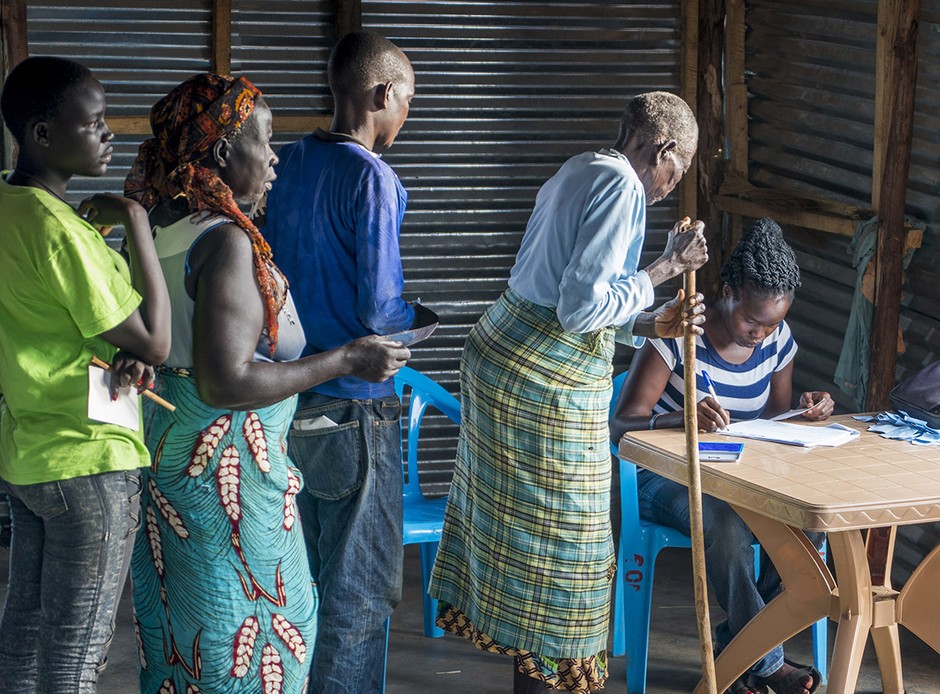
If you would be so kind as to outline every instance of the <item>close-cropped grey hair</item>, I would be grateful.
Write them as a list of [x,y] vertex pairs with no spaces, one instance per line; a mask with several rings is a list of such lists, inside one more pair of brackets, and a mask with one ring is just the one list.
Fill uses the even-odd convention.
[[681,97],[668,92],[657,91],[640,94],[630,100],[621,119],[618,140],[618,147],[625,145],[630,136],[636,133],[645,143],[660,144],[672,139],[676,140],[678,150],[690,158],[696,150],[698,138],[698,127],[691,109]]

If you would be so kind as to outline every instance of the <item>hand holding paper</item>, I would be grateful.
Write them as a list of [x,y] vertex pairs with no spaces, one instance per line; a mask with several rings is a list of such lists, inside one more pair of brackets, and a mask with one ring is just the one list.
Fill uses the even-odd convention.
[[128,387],[120,390],[117,399],[113,398],[111,392],[111,372],[91,365],[88,367],[89,375],[88,407],[87,414],[90,420],[119,425],[137,432],[140,427],[140,412],[139,405],[140,401],[138,395]]
[[[176,407],[148,389],[143,390],[141,394],[167,409],[171,411],[175,411]],[[111,365],[95,356],[92,356],[92,366],[106,371],[110,371]],[[109,399],[111,398],[110,377],[108,378],[108,393]],[[109,420],[98,420],[101,421],[111,421]],[[133,400],[137,401],[136,396]],[[90,370],[90,379],[91,377],[91,369]]]
[[802,393],[800,400],[800,408],[806,408],[802,415],[806,419],[814,421],[819,421],[827,419],[833,412],[834,408],[834,402],[828,392],[818,391],[810,391]]

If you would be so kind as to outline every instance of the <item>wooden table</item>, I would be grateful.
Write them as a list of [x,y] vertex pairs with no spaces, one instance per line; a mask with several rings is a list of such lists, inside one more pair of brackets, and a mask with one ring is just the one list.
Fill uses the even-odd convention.
[[[720,693],[768,651],[826,615],[838,623],[827,692],[831,694],[854,693],[865,644],[870,632],[876,652],[885,694],[903,694],[898,625],[903,625],[940,653],[940,546],[931,551],[899,592],[890,587],[890,564],[894,533],[883,529],[940,520],[940,449],[884,439],[866,430],[869,424],[844,415],[830,419],[861,431],[861,438],[838,447],[803,448],[754,440],[734,439],[746,443],[740,463],[701,463],[702,492],[728,502],[749,525],[781,574],[784,588],[735,638],[716,661],[717,688]],[[619,456],[682,484],[687,480],[684,434],[680,429],[628,432],[620,442]],[[827,532],[838,584],[814,548],[800,529]],[[702,435],[702,440],[729,440],[719,435]],[[705,692],[701,681],[694,693]],[[868,530],[868,547],[861,531]]]

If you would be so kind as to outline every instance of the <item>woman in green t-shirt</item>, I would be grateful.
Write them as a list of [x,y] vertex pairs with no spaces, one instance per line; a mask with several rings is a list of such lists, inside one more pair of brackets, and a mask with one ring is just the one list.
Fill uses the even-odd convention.
[[[0,412],[0,491],[9,495],[13,525],[9,587],[0,622],[0,692],[92,692],[110,640],[114,613],[127,570],[128,552],[138,521],[139,468],[150,464],[140,431],[91,419],[89,409],[93,355],[112,362],[111,395],[115,400],[119,387],[136,384],[139,390],[152,383],[152,365],[165,360],[170,344],[169,300],[144,210],[136,203],[116,195],[98,194],[73,208],[63,200],[72,175],[103,176],[111,159],[113,134],[104,119],[106,101],[103,88],[87,68],[70,60],[39,56],[20,63],[7,77],[0,100],[3,119],[20,147],[16,168],[0,176],[0,233],[5,251],[0,256],[0,387],[6,398]],[[133,281],[123,258],[104,243],[102,228],[119,224],[125,226]]]

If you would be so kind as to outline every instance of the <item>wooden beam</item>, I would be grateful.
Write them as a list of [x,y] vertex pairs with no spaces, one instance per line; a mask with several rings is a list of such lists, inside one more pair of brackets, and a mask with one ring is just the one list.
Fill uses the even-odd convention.
[[[275,132],[297,133],[304,132],[311,132],[317,128],[329,129],[332,121],[332,115],[314,116],[280,116],[275,112],[273,126]],[[151,132],[149,116],[113,116],[108,118],[108,124],[114,133],[120,135],[145,135],[149,136]]]
[[[28,56],[27,13],[26,0],[0,0],[0,73],[0,77],[4,80],[11,70]],[[7,169],[13,168],[15,161],[15,141],[4,124],[2,130],[2,168]]]
[[877,8],[875,86],[874,139],[873,151],[871,204],[873,209],[879,208],[889,124],[891,120],[891,111],[893,107],[894,93],[887,83],[892,77],[890,71],[893,61],[892,55],[894,38],[897,32],[898,14],[890,5],[895,3],[879,1]]
[[335,5],[335,18],[334,33],[337,40],[349,32],[362,29],[362,11],[361,0],[336,0]]
[[730,148],[729,157],[729,170],[744,179],[748,179],[748,106],[747,83],[745,75],[745,37],[746,31],[745,0],[728,0],[726,31],[727,39],[725,69],[727,133]]
[[[693,113],[697,112],[698,19],[699,9],[699,0],[682,0],[680,13],[680,95],[689,105]],[[688,216],[692,219],[697,219],[698,164],[694,159],[689,170],[681,180],[679,186],[679,217]]]
[[326,130],[330,129],[333,117],[332,115],[312,116],[280,116],[274,114],[273,128],[275,132],[285,132],[290,133],[311,132],[319,128]]
[[211,72],[224,75],[230,75],[232,67],[232,11],[231,0],[213,0],[212,11],[212,49]]
[[149,116],[107,116],[107,124],[116,135],[145,135],[150,136],[151,132],[150,121]]
[[773,204],[729,196],[719,195],[714,198],[715,204],[723,211],[730,214],[754,218],[769,217],[781,224],[803,227],[850,237],[854,236],[858,221],[850,218],[830,215],[822,212],[800,209],[800,200],[782,196]]
[[854,206],[828,199],[797,192],[755,187],[742,177],[731,171],[726,177],[715,199],[719,207],[727,213],[752,217],[771,217],[779,222],[852,237],[859,221],[871,218],[874,214],[873,210]]
[[725,0],[699,0],[696,116],[699,127],[697,217],[705,222],[705,232],[711,261],[699,271],[699,289],[706,297],[717,296],[720,283],[720,268],[729,252],[727,239],[723,226],[723,213],[714,201],[725,175],[723,116],[723,64],[725,40]]
[[896,16],[895,33],[890,42],[892,47],[886,72],[889,76],[886,94],[894,94],[887,135],[878,210],[879,222],[875,272],[875,301],[871,342],[871,354],[867,409],[883,409],[889,406],[889,393],[895,382],[897,333],[899,323],[904,247],[904,216],[911,155],[915,94],[917,78],[917,57],[916,46],[920,0],[882,0],[887,11]]
[[28,55],[27,10],[26,0],[0,0],[0,19],[2,38],[3,77],[5,78],[10,70],[25,59]]

